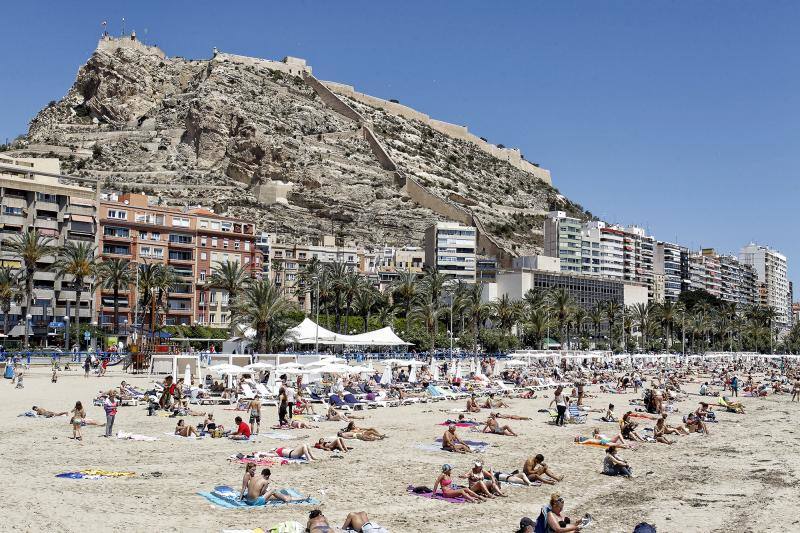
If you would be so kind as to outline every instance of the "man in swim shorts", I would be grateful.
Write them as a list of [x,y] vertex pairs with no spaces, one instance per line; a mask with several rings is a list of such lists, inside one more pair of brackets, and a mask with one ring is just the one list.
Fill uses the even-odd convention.
[[244,500],[248,505],[254,506],[265,505],[268,500],[273,499],[277,499],[284,502],[301,501],[307,498],[294,499],[277,491],[269,489],[269,484],[271,473],[270,469],[264,468],[261,472],[260,476],[255,476],[248,482],[247,489],[247,493]]

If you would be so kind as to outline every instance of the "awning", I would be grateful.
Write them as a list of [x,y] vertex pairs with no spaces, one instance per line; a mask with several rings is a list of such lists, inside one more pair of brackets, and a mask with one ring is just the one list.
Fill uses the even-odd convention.
[[72,205],[88,207],[93,207],[96,203],[91,199],[76,197],[70,197],[70,204]]
[[93,224],[95,221],[93,216],[82,215],[76,214],[71,214],[69,215],[72,221],[87,223]]

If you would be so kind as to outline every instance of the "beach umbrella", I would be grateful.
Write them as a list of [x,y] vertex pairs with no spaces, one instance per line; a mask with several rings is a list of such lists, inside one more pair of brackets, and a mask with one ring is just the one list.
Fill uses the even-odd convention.
[[408,382],[411,383],[416,383],[417,381],[417,371],[416,373],[417,366],[413,364],[410,374],[408,378]]
[[392,381],[392,368],[390,364],[387,364],[384,368],[383,373],[381,377],[380,384],[384,386],[389,386]]
[[266,386],[268,391],[270,391],[274,390],[276,382],[276,371],[271,371]]
[[438,364],[434,363],[433,366],[433,381],[436,382],[440,380],[440,369]]
[[255,371],[259,371],[270,370],[274,368],[274,365],[264,362],[258,362],[246,365],[242,368],[249,370]]
[[187,387],[191,382],[191,369],[189,364],[188,363],[185,367],[184,378],[184,382]]
[[462,372],[461,361],[459,360],[456,365],[454,376],[457,379],[462,379]]

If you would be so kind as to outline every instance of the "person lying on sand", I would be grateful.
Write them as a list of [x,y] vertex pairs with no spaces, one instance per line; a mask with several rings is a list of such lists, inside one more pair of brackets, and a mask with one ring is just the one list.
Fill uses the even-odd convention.
[[357,533],[369,533],[374,526],[371,523],[367,513],[362,511],[363,512],[352,512],[348,514],[341,530],[351,530]]
[[175,435],[183,437],[199,436],[197,431],[194,426],[189,426],[185,425],[185,421],[181,418],[177,423],[175,430]]
[[481,409],[476,400],[474,394],[467,400],[466,407],[466,412],[475,413],[480,412]]
[[363,417],[352,415],[352,414],[348,416],[336,410],[333,406],[329,406],[326,416],[326,421],[332,421],[349,422],[353,419],[363,419]]
[[518,471],[516,471],[509,473],[505,473],[495,472],[494,475],[498,482],[516,483],[520,483],[528,486],[532,486],[533,484],[523,473]]
[[309,461],[314,461],[316,460],[307,444],[302,444],[294,448],[280,447],[273,450],[277,457],[296,459],[305,459]]
[[469,479],[469,488],[475,493],[492,499],[498,496],[503,497],[508,496],[500,490],[499,483],[492,472],[484,470],[482,462],[477,461],[473,464],[473,468],[468,473],[461,476],[460,477]]
[[31,410],[35,412],[39,416],[47,418],[55,417],[60,416],[65,416],[69,414],[69,412],[61,412],[57,413],[37,406],[33,406]]
[[468,453],[473,450],[459,438],[456,433],[456,425],[451,424],[442,436],[442,450],[460,453]]
[[491,413],[488,418],[482,431],[484,433],[491,433],[500,435],[511,436],[518,436],[508,425],[502,425],[502,426],[498,423],[494,413]]
[[260,476],[254,476],[248,483],[246,496],[244,500],[248,505],[265,505],[267,500],[274,499],[280,500],[284,502],[301,501],[306,499],[305,497],[296,499],[276,491],[269,489],[269,479],[272,472],[267,468],[263,468]]
[[333,531],[322,511],[315,509],[310,512],[305,531],[307,533],[329,533]]
[[615,445],[621,448],[628,448],[630,447],[623,438],[621,434],[610,436],[600,433],[599,428],[593,428],[592,435],[590,438],[579,436],[575,436],[575,442],[596,444],[603,445]]
[[338,432],[338,436],[344,438],[353,438],[361,440],[370,441],[384,439],[387,435],[382,434],[373,428],[362,428],[356,427],[355,423],[351,421],[344,429]]
[[345,453],[353,449],[345,444],[344,440],[340,437],[336,437],[335,439],[329,440],[322,438],[314,445],[315,448],[324,450],[329,451],[339,450]]
[[550,470],[548,466],[544,461],[544,457],[542,454],[538,454],[534,457],[529,457],[525,462],[523,466],[523,474],[527,477],[529,481],[539,481],[543,483],[552,485],[563,480],[564,476],[559,476]]
[[457,420],[449,419],[445,421],[445,424],[467,424],[476,425],[480,424],[476,420],[471,418],[467,419],[464,414],[460,414]]
[[500,408],[507,407],[505,408],[511,407],[506,403],[501,399],[495,399],[494,393],[490,393],[481,407],[486,408]]
[[502,414],[499,412],[495,412],[494,414],[495,418],[500,419],[523,420],[531,420],[531,418],[529,417],[521,416],[510,414]]
[[290,429],[310,429],[320,427],[308,423],[302,420],[294,419],[295,418],[288,420],[286,424],[281,426]]
[[442,472],[438,477],[433,486],[433,493],[437,494],[437,488],[440,488],[442,496],[449,498],[462,498],[467,502],[471,503],[478,502],[482,502],[487,499],[477,494],[468,488],[460,488],[456,489],[452,488],[452,480],[451,475],[452,467],[448,464],[442,465]]

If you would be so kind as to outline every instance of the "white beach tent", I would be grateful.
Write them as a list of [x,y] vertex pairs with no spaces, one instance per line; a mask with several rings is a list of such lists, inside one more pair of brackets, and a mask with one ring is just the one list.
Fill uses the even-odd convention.
[[[285,341],[301,344],[346,345],[377,346],[394,346],[411,345],[396,335],[390,327],[386,327],[370,332],[354,335],[344,335],[333,332],[317,324],[309,318],[305,318],[299,325],[286,331]],[[244,335],[249,335],[247,330]]]
[[285,336],[285,340],[299,344],[314,344],[318,342],[320,344],[336,344],[336,340],[337,334],[317,324],[309,318],[305,318],[300,324],[288,330]]

